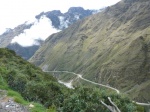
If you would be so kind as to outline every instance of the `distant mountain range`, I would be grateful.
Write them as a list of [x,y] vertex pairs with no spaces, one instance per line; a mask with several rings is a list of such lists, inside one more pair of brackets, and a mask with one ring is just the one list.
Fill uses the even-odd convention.
[[[30,22],[26,22],[22,24],[17,26],[13,29],[9,29],[1,35],[0,36],[0,48],[7,47],[12,50],[16,51],[17,54],[21,56],[25,59],[27,60],[28,59],[32,56],[39,47],[41,45],[41,41],[43,41],[50,35],[59,31],[66,29],[66,28],[80,19],[82,19],[88,16],[96,13],[102,10],[86,10],[81,7],[71,7],[66,13],[61,13],[59,10],[55,10],[47,12],[43,12],[38,15],[35,16],[35,20],[34,20]],[[38,39],[40,42],[40,43],[37,41]]]
[[[31,62],[47,71],[55,70],[56,71],[68,71],[78,73],[83,75],[83,77],[89,80],[111,86],[118,89],[123,93],[127,94],[133,99],[137,101],[144,102],[149,102],[150,100],[150,37],[150,0],[123,0],[115,5],[107,8],[101,12],[81,20],[72,25],[68,28],[58,33],[54,34],[50,36],[46,40],[30,60]],[[81,84],[85,85],[88,84],[84,82],[68,75],[60,78],[69,82],[72,79],[74,84]],[[66,77],[69,77],[67,81]]]

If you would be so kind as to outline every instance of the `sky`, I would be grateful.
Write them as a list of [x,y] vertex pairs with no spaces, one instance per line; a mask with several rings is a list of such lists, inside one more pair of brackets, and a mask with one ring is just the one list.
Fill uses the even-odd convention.
[[0,33],[3,32],[4,32],[5,28],[13,28],[18,25],[24,23],[24,22],[29,20],[33,20],[34,16],[39,14],[41,12],[45,11],[57,10],[61,10],[61,12],[65,12],[70,8],[68,7],[76,6],[80,6],[86,9],[99,9],[103,7],[112,5],[116,3],[121,0],[0,0]]

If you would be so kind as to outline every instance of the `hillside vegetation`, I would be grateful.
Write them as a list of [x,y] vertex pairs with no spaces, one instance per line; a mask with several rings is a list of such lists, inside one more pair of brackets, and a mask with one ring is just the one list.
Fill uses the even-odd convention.
[[[101,101],[107,104],[108,105],[112,106],[109,101],[108,98],[109,96],[111,99],[118,107],[122,112],[144,112],[144,108],[136,105],[128,98],[124,95],[119,95],[111,91],[97,88],[80,87],[73,89],[68,89],[64,86],[58,83],[56,79],[52,76],[43,72],[38,68],[16,55],[13,51],[6,49],[0,49],[0,102],[1,100],[1,96],[2,96],[7,93],[7,97],[11,97],[15,100],[14,101],[27,107],[28,107],[30,112],[80,112],[109,112],[109,111],[101,102]],[[27,105],[31,104],[35,106],[33,108],[29,108],[29,106]],[[1,106],[1,101],[0,104]]]
[[[42,70],[36,67],[15,54],[15,52],[10,50],[4,49],[0,49],[0,89],[9,91],[8,92],[8,95],[13,96],[14,96],[14,100],[15,100],[20,103],[26,104],[20,96],[22,96],[25,100],[30,101],[38,102],[43,104],[46,107],[50,105],[52,105],[54,99],[55,100],[59,95],[63,94],[62,93],[60,89],[62,88],[63,90],[63,86],[59,85],[56,79],[52,76],[48,74],[42,72]],[[15,91],[19,92],[22,95],[18,95]],[[56,96],[54,97],[52,97],[54,95]],[[50,96],[51,99],[49,99]],[[47,92],[47,96],[46,94]]]
[[82,74],[86,78],[95,82],[102,83],[106,85],[110,85],[120,90],[125,93],[129,94],[131,98],[137,101],[144,102],[150,102],[150,68],[150,52],[150,14],[149,15],[150,8],[150,0],[123,0],[115,5],[107,8],[103,11],[99,13],[79,21],[71,26],[65,30],[56,34],[51,35],[29,61],[45,70],[57,70],[59,71],[64,70]]

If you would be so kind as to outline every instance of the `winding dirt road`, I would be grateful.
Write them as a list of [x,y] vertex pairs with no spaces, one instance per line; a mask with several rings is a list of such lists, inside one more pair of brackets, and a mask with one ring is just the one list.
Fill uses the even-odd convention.
[[119,94],[121,92],[115,88],[105,85],[94,82],[87,79],[83,78],[81,74],[77,74],[73,72],[65,71],[45,71],[43,72],[48,72],[59,73],[57,72],[62,73],[68,73],[76,75],[77,77],[82,79],[83,80],[91,83],[97,85],[101,85],[99,86],[105,87],[111,89],[115,91]]
[[[110,86],[97,83],[84,78],[83,78],[81,74],[77,74],[73,72],[65,71],[43,71],[46,72],[59,73],[68,73],[76,75],[79,79],[80,78],[85,81],[89,82],[93,84],[103,86],[101,87],[106,87],[106,88],[116,91],[119,95],[120,93],[120,91],[118,89],[111,87]],[[150,103],[143,103],[132,101],[138,105],[145,106],[150,106]]]

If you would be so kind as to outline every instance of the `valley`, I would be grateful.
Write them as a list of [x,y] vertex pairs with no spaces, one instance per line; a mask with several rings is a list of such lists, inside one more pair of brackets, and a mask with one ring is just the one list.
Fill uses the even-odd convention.
[[[150,47],[150,37],[149,33],[150,31],[149,10],[150,8],[148,0],[140,1],[142,0],[133,0],[129,1],[127,0],[123,0],[113,6],[107,8],[101,12],[88,17],[84,19],[79,21],[68,28],[58,33],[49,36],[41,47],[37,51],[29,60],[32,63],[46,71],[58,70],[61,71],[74,71],[72,72],[83,74],[82,77],[91,81],[105,85],[110,85],[110,86],[119,90],[124,93],[129,94],[130,98],[138,102],[150,102],[150,95],[149,97],[150,90],[150,76],[149,71],[150,63],[149,65],[150,57],[149,51]],[[75,83],[76,85],[81,84],[86,85],[85,81],[81,80],[76,80]],[[60,78],[67,80],[68,77],[70,81],[74,77],[72,76],[63,76]]]

